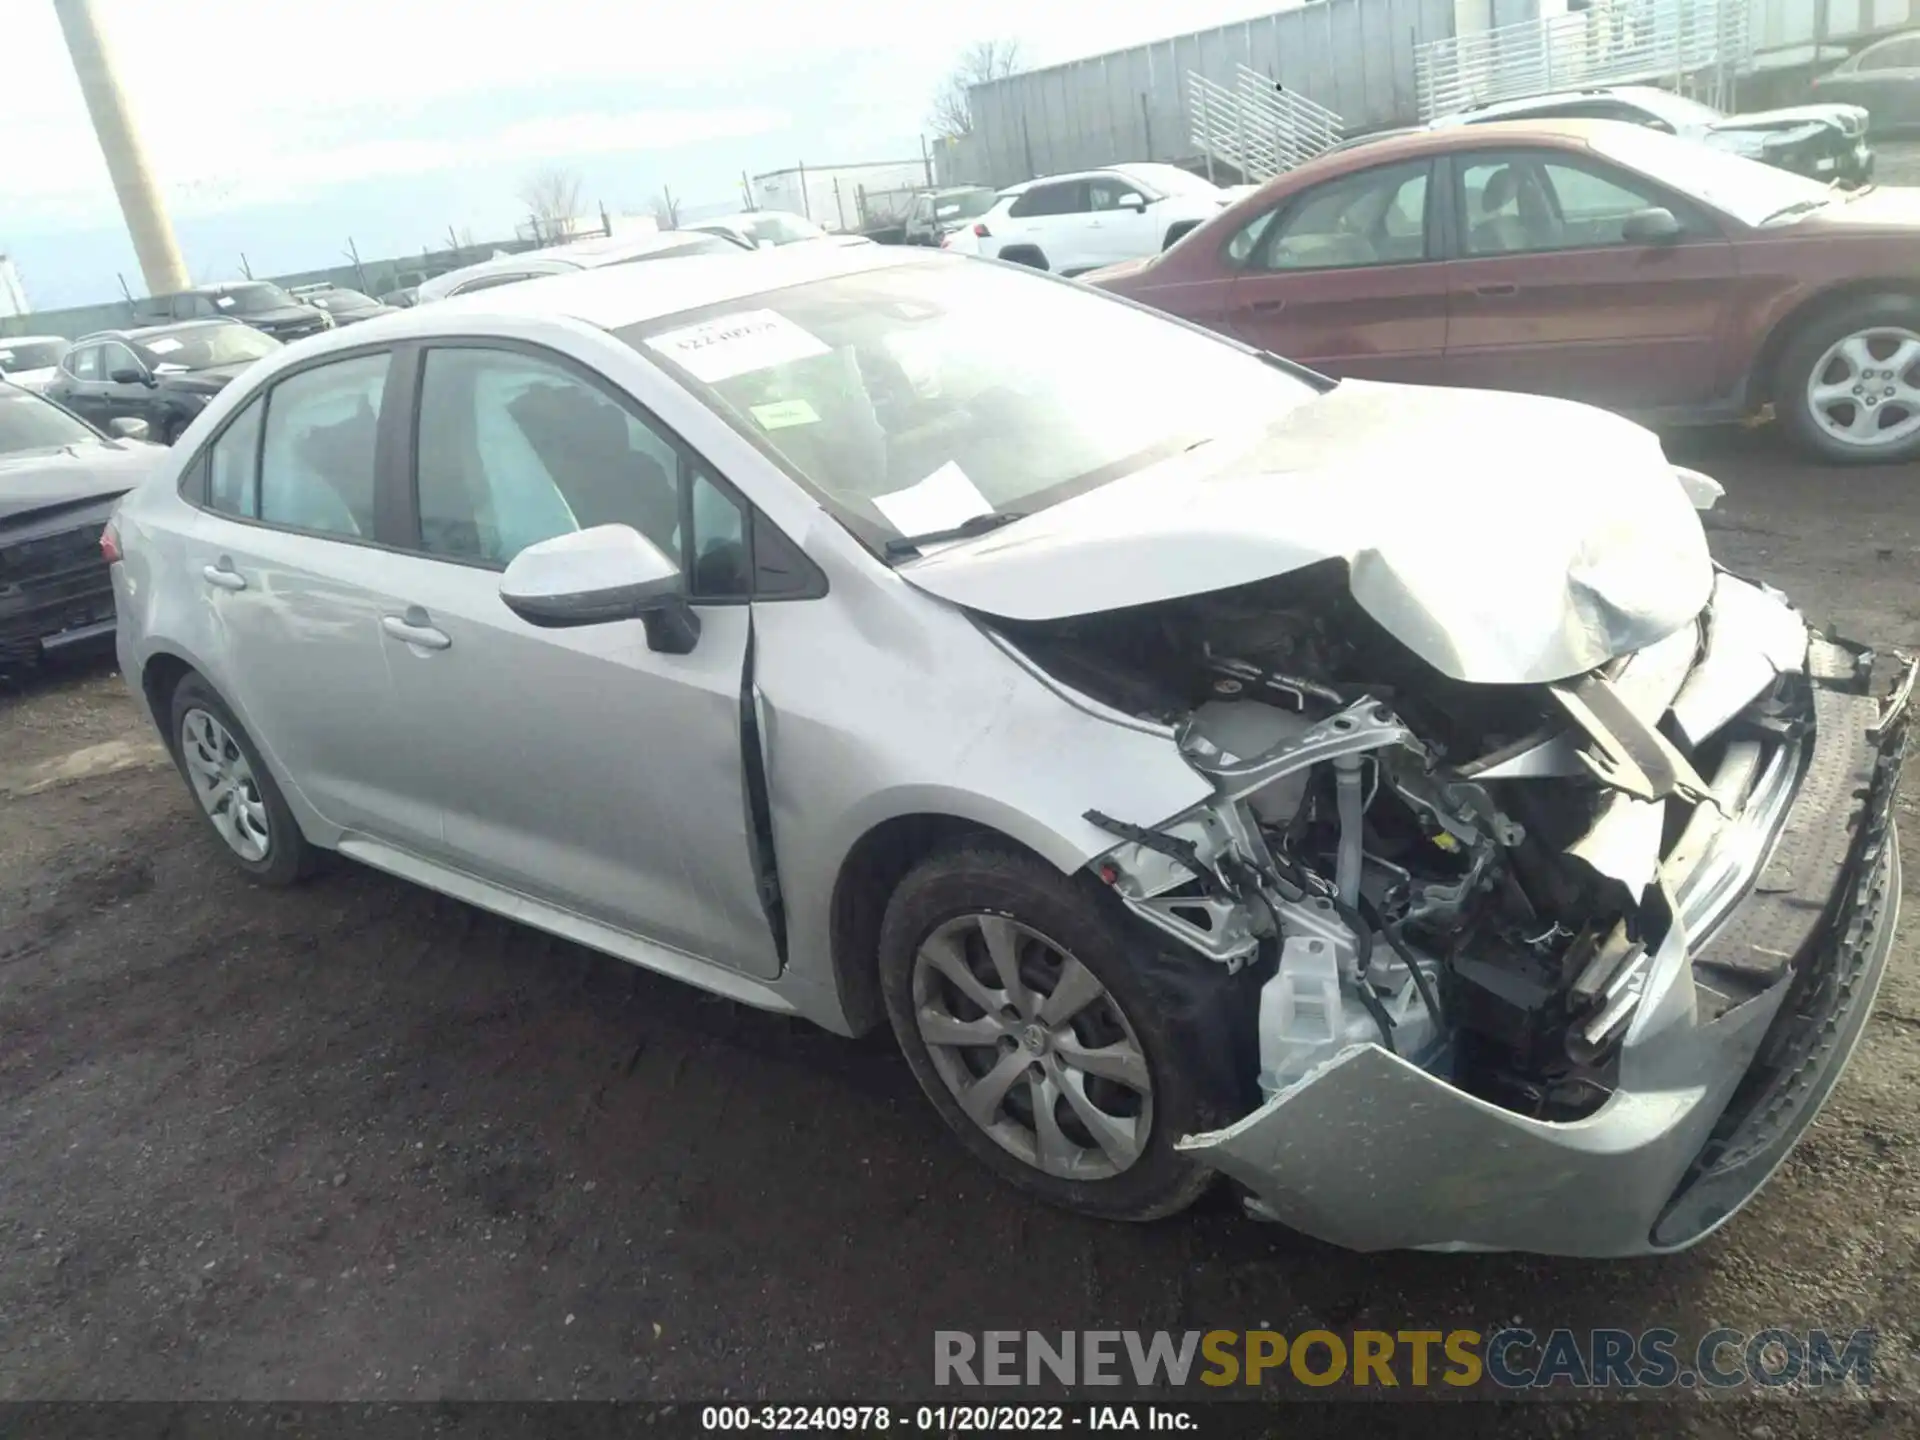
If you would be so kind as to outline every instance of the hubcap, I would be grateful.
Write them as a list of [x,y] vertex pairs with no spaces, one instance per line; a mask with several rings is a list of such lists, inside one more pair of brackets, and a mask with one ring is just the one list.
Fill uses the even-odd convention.
[[218,718],[203,710],[192,709],[182,718],[181,747],[192,788],[217,832],[238,856],[253,863],[265,859],[270,847],[269,817],[247,757]]
[[923,941],[915,957],[912,986],[917,1026],[937,1072],[968,1117],[1003,1148],[1046,1174],[1076,1180],[1110,1179],[1139,1160],[1152,1130],[1152,1087],[1144,1052],[1132,1027],[1112,996],[1087,967],[1040,933],[1001,915],[973,914],[947,921]]
[[1920,385],[1912,377],[1920,358],[1920,335],[1903,327],[1877,327],[1854,333],[1836,342],[1813,368],[1807,387],[1807,404],[1813,420],[1830,437],[1850,447],[1870,451],[1897,445],[1920,432]]

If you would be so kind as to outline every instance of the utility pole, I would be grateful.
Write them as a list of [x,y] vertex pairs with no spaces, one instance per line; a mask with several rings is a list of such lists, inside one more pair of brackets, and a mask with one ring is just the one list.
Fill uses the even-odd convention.
[[149,293],[163,294],[188,288],[188,273],[90,0],[54,0],[54,9],[62,27],[76,73]]

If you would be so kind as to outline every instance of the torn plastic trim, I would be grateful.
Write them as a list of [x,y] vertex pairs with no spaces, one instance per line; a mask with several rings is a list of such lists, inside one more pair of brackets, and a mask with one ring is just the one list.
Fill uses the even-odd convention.
[[1701,472],[1687,467],[1673,466],[1673,473],[1694,509],[1703,512],[1713,509],[1715,505],[1725,494],[1724,487],[1720,483]]
[[1599,782],[1643,801],[1661,800],[1674,793],[1697,803],[1710,797],[1709,788],[1685,756],[1652,725],[1636,713],[1607,681],[1593,673],[1577,680],[1548,686],[1550,695],[1593,743],[1593,749],[1579,752],[1583,764]]
[[1781,593],[1719,571],[1706,614],[1706,639],[1702,655],[1671,704],[1673,719],[1681,736],[1691,745],[1699,745],[1722,728],[1781,675],[1805,670],[1810,635],[1804,617],[1789,604]]

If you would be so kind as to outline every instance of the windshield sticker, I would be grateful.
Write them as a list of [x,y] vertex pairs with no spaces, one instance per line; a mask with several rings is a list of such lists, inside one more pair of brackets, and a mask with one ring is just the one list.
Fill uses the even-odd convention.
[[178,339],[167,337],[163,337],[148,342],[145,347],[149,352],[156,354],[169,354],[182,348],[183,342]]
[[188,367],[179,363],[163,362],[153,367],[153,374],[174,374],[189,373]]
[[949,461],[917,484],[904,490],[873,497],[872,504],[904,536],[953,528],[976,516],[993,512],[993,507],[955,463]]
[[697,380],[711,384],[775,366],[830,354],[829,347],[798,325],[770,309],[746,312],[663,333],[647,340],[648,347],[683,368]]
[[230,308],[236,303],[234,298],[230,296],[222,295],[215,297],[215,304],[222,308]]
[[803,399],[793,399],[752,406],[751,413],[758,424],[768,432],[791,427],[818,423],[820,418],[810,403]]

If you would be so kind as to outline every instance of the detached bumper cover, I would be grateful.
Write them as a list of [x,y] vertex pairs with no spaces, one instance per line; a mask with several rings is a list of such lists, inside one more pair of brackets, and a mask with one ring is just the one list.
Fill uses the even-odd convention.
[[1231,1127],[1181,1140],[1180,1146],[1248,1187],[1258,1210],[1308,1234],[1354,1249],[1519,1250],[1581,1256],[1622,1256],[1686,1248],[1725,1221],[1762,1186],[1831,1093],[1863,1028],[1892,944],[1901,881],[1892,807],[1909,728],[1913,665],[1888,701],[1860,693],[1847,652],[1817,642],[1811,668],[1815,732],[1797,792],[1757,881],[1739,905],[1694,943],[1677,921],[1650,964],[1641,1003],[1621,1046],[1617,1089],[1596,1113],[1568,1124],[1534,1120],[1475,1098],[1372,1044],[1345,1051]]

